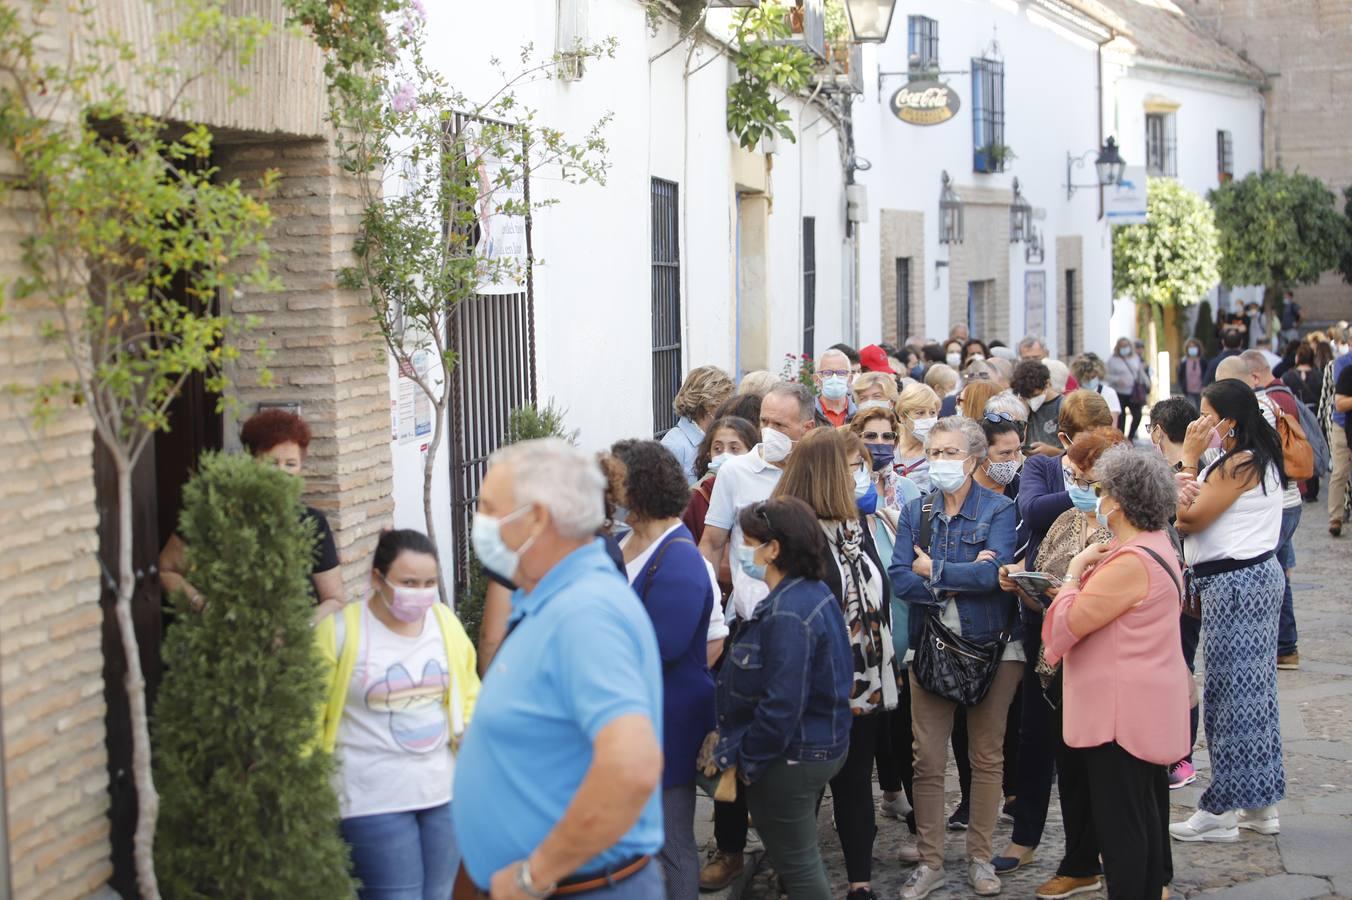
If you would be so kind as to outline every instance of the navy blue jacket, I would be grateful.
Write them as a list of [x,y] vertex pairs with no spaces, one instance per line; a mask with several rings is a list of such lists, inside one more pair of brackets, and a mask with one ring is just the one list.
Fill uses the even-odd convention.
[[1017,502],[1023,527],[1027,529],[1028,544],[1024,559],[1027,570],[1034,571],[1038,550],[1049,529],[1062,512],[1072,508],[1073,504],[1066,489],[1063,471],[1063,456],[1039,456],[1029,457],[1022,468],[1020,486]]
[[664,788],[693,784],[696,758],[705,737],[715,726],[713,678],[707,666],[707,630],[714,600],[713,589],[704,561],[688,529],[682,524],[658,544],[632,584],[653,623],[663,667],[663,716]]
[[797,578],[782,580],[738,631],[718,671],[717,694],[719,742],[714,755],[720,767],[739,766],[740,778],[754,783],[770,763],[783,758],[792,761],[830,761],[841,757],[847,751],[852,720],[849,699],[853,676],[852,657],[839,600],[827,585],[820,581]]
[[[941,614],[950,594],[956,601],[963,637],[979,642],[992,641],[1002,632],[1017,601],[998,587],[999,567],[1013,562],[1016,545],[1016,513],[1014,501],[974,483],[957,515],[950,517],[944,513],[942,499],[936,494],[931,512],[930,554],[933,564],[931,577],[926,580],[911,570],[915,555],[913,547],[918,541],[924,497],[915,499],[900,510],[897,537],[889,572],[895,595],[912,606],[908,624],[911,649],[917,648],[925,616],[916,614],[915,606]],[[995,553],[995,559],[975,561],[981,551],[989,549]],[[1016,621],[1014,637],[1021,635]],[[1020,489],[1026,489],[1026,479]]]

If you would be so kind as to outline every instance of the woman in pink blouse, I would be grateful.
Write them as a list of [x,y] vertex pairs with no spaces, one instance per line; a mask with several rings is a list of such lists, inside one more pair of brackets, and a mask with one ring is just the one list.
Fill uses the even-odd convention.
[[1105,452],[1096,465],[1099,522],[1114,533],[1110,544],[1092,544],[1070,562],[1063,587],[1044,620],[1043,641],[1048,662],[1063,659],[1064,741],[1069,750],[1061,776],[1061,799],[1067,841],[1096,840],[1104,863],[1109,899],[1156,900],[1172,877],[1167,766],[1189,751],[1189,674],[1182,657],[1179,630],[1182,578],[1178,557],[1166,528],[1177,503],[1177,486],[1167,463],[1158,454],[1121,445]]

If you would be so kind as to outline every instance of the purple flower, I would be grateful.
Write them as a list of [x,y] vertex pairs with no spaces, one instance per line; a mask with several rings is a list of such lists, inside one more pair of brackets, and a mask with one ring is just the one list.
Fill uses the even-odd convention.
[[399,113],[407,112],[413,109],[416,104],[416,95],[413,85],[407,82],[403,82],[398,88],[392,97],[391,104],[394,110]]
[[416,12],[421,20],[425,21],[427,17],[427,10],[423,0],[412,0],[411,5],[412,9]]

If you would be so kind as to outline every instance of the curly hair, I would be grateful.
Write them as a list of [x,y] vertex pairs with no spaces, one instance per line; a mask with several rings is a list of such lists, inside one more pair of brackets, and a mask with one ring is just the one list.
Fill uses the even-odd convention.
[[[694,468],[697,479],[701,479],[707,474],[712,455],[712,445],[719,430],[733,430],[749,451],[760,442],[760,431],[752,422],[744,418],[730,415],[717,418],[710,424],[698,448]],[[756,399],[758,413],[759,399]]]
[[1040,361],[1034,360],[1023,360],[1016,366],[1010,381],[1010,388],[1016,395],[1026,398],[1030,398],[1045,391],[1051,380],[1050,370]]
[[695,421],[710,413],[733,394],[735,386],[729,375],[720,368],[713,366],[701,366],[689,372],[673,401],[673,409],[679,415]]
[[678,517],[684,512],[690,496],[690,490],[680,463],[668,449],[655,440],[621,440],[612,446],[610,453],[624,465],[624,498],[632,516],[645,521],[656,521]]
[[283,443],[293,442],[299,446],[302,456],[307,452],[312,436],[309,426],[299,415],[283,409],[273,408],[255,414],[244,423],[240,433],[241,444],[253,455],[258,456]]
[[1172,470],[1163,456],[1151,450],[1137,449],[1125,443],[1106,449],[1095,465],[1101,494],[1119,502],[1123,514],[1130,524],[1143,532],[1164,531],[1175,512],[1177,501],[1177,487]]
[[1106,366],[1102,359],[1096,354],[1091,352],[1086,352],[1073,357],[1070,364],[1070,371],[1080,385],[1086,385],[1095,378],[1102,380],[1106,377]]

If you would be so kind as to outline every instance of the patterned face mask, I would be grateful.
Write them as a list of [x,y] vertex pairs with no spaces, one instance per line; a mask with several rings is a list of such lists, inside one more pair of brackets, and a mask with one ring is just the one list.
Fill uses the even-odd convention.
[[1006,486],[1011,483],[1021,466],[1023,461],[1021,458],[1007,461],[989,463],[985,469],[986,475],[994,482],[1002,486]]

